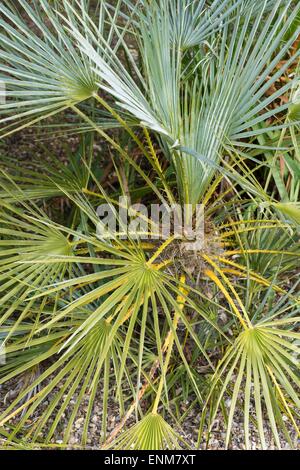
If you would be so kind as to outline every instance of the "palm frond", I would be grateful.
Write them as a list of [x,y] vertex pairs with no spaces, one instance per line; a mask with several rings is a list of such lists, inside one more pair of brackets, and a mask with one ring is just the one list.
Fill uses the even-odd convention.
[[[62,4],[66,17],[86,35],[85,22],[89,25],[88,17],[88,2],[75,2],[81,16],[80,21],[66,2],[49,2],[45,0],[35,0],[32,6],[24,0],[18,0],[18,9],[9,2],[2,3],[0,10],[2,16],[1,21],[1,55],[3,62],[0,68],[0,79],[5,85],[5,92],[6,102],[0,105],[1,127],[1,136],[8,135],[64,110],[72,104],[87,100],[98,89],[96,76],[92,69],[92,62],[77,49],[61,23],[60,14]],[[100,20],[95,30],[111,41],[114,25],[108,30],[104,28],[103,17],[105,11],[102,4],[99,14]],[[32,28],[28,24],[28,19],[32,23]]]
[[179,443],[184,444],[184,440],[180,437],[164,419],[158,414],[149,413],[144,418],[121,435],[112,443],[112,448],[118,450],[158,450],[167,448],[168,449],[178,449],[182,448]]

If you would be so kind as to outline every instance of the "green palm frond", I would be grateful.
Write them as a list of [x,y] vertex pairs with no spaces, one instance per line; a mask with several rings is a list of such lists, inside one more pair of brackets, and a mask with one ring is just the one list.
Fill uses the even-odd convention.
[[220,382],[220,389],[217,393],[217,399],[214,405],[218,408],[223,397],[227,394],[226,390],[231,389],[231,403],[229,409],[226,439],[226,447],[229,445],[234,415],[237,408],[243,405],[245,440],[246,447],[250,449],[250,417],[252,413],[250,409],[253,403],[256,424],[263,449],[267,447],[266,443],[264,423],[268,421],[278,447],[281,447],[279,428],[283,429],[285,436],[289,434],[282,418],[283,412],[299,436],[299,429],[297,423],[296,411],[299,407],[299,364],[298,358],[299,354],[299,349],[295,342],[299,339],[299,333],[281,327],[295,323],[299,318],[290,318],[281,320],[259,323],[241,333],[237,338],[233,346],[228,349],[223,359],[221,360],[212,383],[212,392]]
[[20,171],[21,162],[9,157],[2,156],[0,167],[0,199],[10,204],[19,203],[27,201],[38,201],[44,199],[64,196],[64,191],[77,192],[85,188],[89,179],[89,174],[88,167],[85,160],[86,155],[80,150],[76,155],[70,154],[68,165],[56,160],[51,161],[51,164],[32,159],[25,168],[26,163],[22,161],[22,170]]
[[[251,448],[251,436],[257,430],[263,448],[267,448],[266,437],[268,426],[273,434],[276,444],[280,449],[283,436],[293,446],[291,437],[292,427],[299,436],[298,420],[299,398],[299,335],[297,327],[299,320],[299,281],[294,282],[292,287],[286,292],[274,285],[280,279],[280,259],[277,262],[277,273],[273,273],[269,286],[259,288],[260,277],[254,278],[254,283],[250,282],[249,264],[255,266],[248,258],[245,285],[243,289],[241,276],[233,289],[224,275],[227,269],[215,265],[215,269],[221,276],[223,284],[212,273],[206,272],[216,284],[239,319],[235,329],[235,340],[226,350],[221,359],[211,380],[207,401],[203,411],[201,433],[207,407],[210,409],[208,432],[212,432],[213,423],[217,413],[222,411],[226,420],[226,447],[230,446],[230,441],[236,414],[244,416],[244,431],[246,448]],[[272,268],[272,264],[265,259],[264,275]],[[229,269],[229,273],[237,275],[239,270]],[[249,322],[241,321],[245,311]],[[250,256],[245,248],[245,257]],[[267,249],[262,256],[268,256]],[[224,402],[229,404],[227,410]],[[238,266],[233,262],[231,266]],[[288,427],[286,421],[290,423]]]
[[112,447],[117,450],[158,450],[167,448],[168,449],[178,449],[182,448],[182,445],[186,445],[183,438],[175,432],[172,428],[159,414],[149,413],[139,422],[126,431],[118,438],[113,442]]
[[[1,28],[1,57],[3,61],[0,68],[0,79],[5,85],[6,102],[0,105],[0,112],[1,136],[6,135],[67,109],[72,104],[87,100],[98,88],[96,76],[92,69],[92,62],[78,50],[62,25],[60,15],[61,5],[67,18],[85,34],[85,21],[89,24],[88,19],[88,11],[89,7],[87,2],[76,2],[80,17],[76,15],[66,2],[50,2],[46,0],[35,0],[32,6],[24,0],[18,0],[17,5],[13,5],[9,2],[2,3],[0,9],[2,17],[0,22]],[[99,14],[100,19],[96,28],[98,34],[102,34],[111,41],[115,25],[108,30],[104,28],[105,6],[101,4]],[[28,24],[26,18],[32,22],[32,28]]]
[[[232,13],[237,11],[237,8],[242,4],[243,8],[247,9],[247,2],[236,0],[230,3],[226,0],[218,1],[214,0],[210,5],[206,4],[205,0],[201,0],[197,2],[191,2],[187,0],[175,0],[175,2],[168,0],[156,0],[152,2],[148,0],[139,0],[139,7],[143,7],[138,10],[138,15],[144,15],[144,21],[148,22],[151,28],[151,17],[146,13],[150,6],[154,7],[157,13],[162,19],[166,10],[170,16],[172,41],[178,45],[184,50],[202,44],[212,33],[216,33],[223,26],[225,22],[229,20]],[[124,0],[124,2],[134,14],[136,12],[136,5],[130,0]],[[136,23],[138,26],[138,19]]]
[[[63,264],[58,261],[49,265],[47,261],[59,256],[71,257],[74,248],[67,237],[48,220],[48,226],[41,222],[41,213],[29,207],[21,209],[12,205],[2,202],[0,214],[0,258],[1,290],[2,294],[1,307],[5,309],[1,317],[1,325],[18,312],[18,318],[11,330],[12,335],[15,327],[29,315],[34,304],[33,300],[26,304],[26,300],[31,296],[34,288],[39,289],[43,286],[63,278],[72,272],[73,268],[71,261]],[[44,307],[46,299],[40,306],[40,312],[36,314],[37,324],[40,314]],[[43,259],[38,270],[31,264]],[[42,214],[43,222],[47,222],[46,214]]]
[[[75,327],[86,313],[83,311],[81,315],[74,315],[72,321],[59,324],[50,334],[28,341],[26,337],[7,348],[7,364],[4,370],[9,377],[20,377],[30,371],[33,366],[40,365],[42,371],[34,380],[21,390],[17,398],[9,405],[1,416],[0,421],[4,424],[14,416],[20,417],[17,425],[9,437],[9,442],[22,429],[26,422],[46,399],[51,400],[49,406],[41,412],[39,418],[35,423],[25,434],[25,438],[32,443],[38,442],[41,431],[45,436],[45,442],[49,444],[59,424],[62,416],[70,407],[75,394],[77,395],[76,405],[69,417],[64,436],[64,444],[68,442],[80,406],[89,395],[89,403],[83,426],[82,439],[82,444],[86,445],[89,426],[99,384],[101,380],[104,388],[103,401],[103,432],[105,436],[108,396],[110,384],[110,360],[114,359],[117,374],[118,370],[118,350],[121,346],[116,339],[107,353],[103,367],[99,367],[99,358],[109,337],[110,325],[104,321],[100,321],[90,332],[84,340],[78,343],[74,350],[69,354],[59,357],[57,356],[62,343],[70,334],[70,330]],[[18,351],[24,351],[26,360],[21,365],[16,361],[15,356]],[[52,359],[54,360],[52,365],[43,370],[43,361]],[[31,397],[35,390],[39,390],[33,403]]]
[[172,450],[177,449],[181,449],[188,446],[183,437],[176,433],[172,428],[159,414],[153,413],[149,413],[140,421],[126,431],[112,443],[112,448],[118,450],[153,450],[168,449]]

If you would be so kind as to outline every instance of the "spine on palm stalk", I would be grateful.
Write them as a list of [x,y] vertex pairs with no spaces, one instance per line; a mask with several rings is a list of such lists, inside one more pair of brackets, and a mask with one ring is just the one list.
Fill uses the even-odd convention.
[[[91,440],[91,420],[100,402],[101,418],[97,419],[99,448],[155,449],[209,446],[216,417],[224,421],[226,449],[235,433],[243,433],[247,449],[257,437],[264,449],[270,445],[266,438],[271,432],[276,446],[293,445],[299,433],[299,307],[298,284],[300,207],[299,92],[299,4],[289,0],[120,0],[116,1],[62,0],[4,0],[0,6],[0,72],[1,90],[0,119],[1,155],[0,178],[0,336],[4,360],[0,370],[0,383],[17,389],[6,397],[0,417],[0,432],[2,447],[52,447],[62,433],[62,446],[71,445],[80,415],[80,446],[87,448]],[[153,203],[170,212],[184,210],[189,225],[195,222],[199,204],[205,212],[202,243],[191,243],[184,231],[180,235],[173,220],[168,238],[147,210]],[[103,203],[114,220],[114,228],[99,234],[99,208]],[[194,412],[198,415],[196,440],[187,439],[186,426]],[[142,220],[146,229],[137,236],[127,229],[124,210],[130,222]],[[20,136],[20,152],[12,153],[16,136]],[[237,418],[244,424],[237,430],[234,423]]]

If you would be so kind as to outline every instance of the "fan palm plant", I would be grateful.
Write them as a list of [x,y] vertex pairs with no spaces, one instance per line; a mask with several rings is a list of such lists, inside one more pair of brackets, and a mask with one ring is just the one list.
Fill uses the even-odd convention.
[[[101,400],[100,447],[151,449],[197,446],[185,439],[184,426],[190,409],[200,410],[198,448],[210,437],[217,412],[227,424],[226,447],[230,446],[234,416],[242,412],[246,447],[251,448],[250,428],[257,428],[262,447],[266,448],[266,421],[279,448],[284,438],[291,445],[293,432],[299,433],[299,303],[297,278],[299,217],[297,182],[286,188],[277,164],[279,154],[297,177],[298,134],[297,91],[299,49],[293,47],[300,31],[298,22],[300,7],[290,0],[155,1],[21,0],[1,3],[0,79],[6,86],[6,102],[0,105],[0,134],[5,144],[12,134],[38,124],[51,136],[56,125],[69,138],[71,132],[80,136],[80,150],[75,156],[68,150],[69,166],[55,160],[47,148],[45,161],[14,161],[7,151],[1,160],[0,175],[0,336],[5,348],[6,360],[0,371],[1,385],[19,379],[23,384],[0,414],[1,434],[7,446],[52,446],[64,421],[62,445],[67,447],[82,407],[81,446],[87,447],[94,406]],[[147,242],[127,231],[119,211],[132,202],[130,221],[141,215],[140,203],[186,208],[188,221],[194,221],[199,203],[205,207],[205,238],[191,250],[185,233],[158,240],[159,225],[146,215]],[[116,227],[104,235],[96,208],[104,202],[115,217]],[[99,165],[104,165],[110,159],[114,181],[99,181]],[[119,423],[112,429],[108,427],[112,401],[118,405]],[[66,204],[62,216],[49,209],[57,197]],[[179,401],[184,394],[192,404],[183,414]],[[98,142],[105,146],[107,154],[99,160]],[[282,198],[281,186],[294,197]]]

